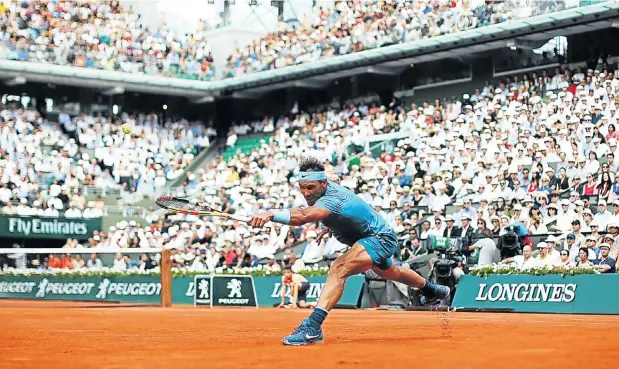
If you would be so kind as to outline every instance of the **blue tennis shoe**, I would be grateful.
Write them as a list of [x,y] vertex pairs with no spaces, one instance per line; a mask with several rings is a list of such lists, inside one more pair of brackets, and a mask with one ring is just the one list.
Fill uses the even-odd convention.
[[421,297],[421,301],[423,305],[430,304],[434,304],[441,301],[445,301],[449,298],[451,291],[449,287],[441,285],[434,285],[435,289],[431,291],[427,292]]
[[323,342],[323,335],[322,331],[320,327],[316,325],[311,323],[309,319],[304,319],[300,325],[296,328],[292,334],[283,338],[282,342],[284,345],[295,346],[309,345]]

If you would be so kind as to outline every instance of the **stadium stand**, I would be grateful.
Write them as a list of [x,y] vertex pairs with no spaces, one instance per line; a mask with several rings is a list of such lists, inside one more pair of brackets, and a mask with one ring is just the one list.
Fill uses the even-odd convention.
[[320,8],[312,19],[293,29],[287,29],[272,33],[236,52],[228,58],[223,77],[230,78],[241,75],[310,62],[321,59],[356,52],[448,34],[507,21],[511,19],[543,14],[563,9],[565,4],[560,2],[527,1],[523,2],[443,1],[415,1],[371,2],[358,1],[336,1],[332,9]]
[[205,29],[203,24],[191,34],[176,34],[164,25],[160,29],[150,30],[141,24],[140,17],[117,1],[101,1],[90,3],[71,1],[56,2],[38,1],[27,2],[12,0],[0,4],[0,22],[3,26],[0,39],[0,58],[12,60],[52,63],[61,65],[157,75],[196,80],[210,80],[216,75],[208,40],[203,38]]
[[[0,59],[52,63],[62,65],[156,75],[206,81],[214,79],[216,72],[209,44],[205,37],[206,25],[202,22],[192,34],[176,34],[163,24],[160,29],[150,30],[142,25],[139,16],[116,1],[103,1],[89,7],[73,0],[60,3],[39,1],[25,2],[10,0],[0,6],[0,22],[5,25],[0,38]],[[295,28],[271,33],[230,55],[221,77],[228,78],[251,73],[314,61],[319,59],[432,37],[565,9],[564,1],[511,1],[492,3],[480,1],[416,1],[372,2],[358,1],[336,1],[333,8],[321,7],[311,19]],[[66,29],[71,29],[73,37],[67,37]]]
[[[604,60],[592,66],[551,71],[541,69],[492,81],[456,99],[408,105],[396,100],[388,104],[365,102],[262,120],[230,129],[224,154],[194,171],[186,172],[181,192],[240,215],[248,215],[265,209],[305,205],[295,186],[294,172],[299,159],[308,154],[324,159],[328,175],[359,194],[385,217],[400,235],[405,255],[432,236],[446,236],[446,223],[471,229],[469,253],[482,247],[479,239],[493,239],[493,244],[481,252],[479,263],[497,262],[495,240],[506,233],[511,225],[521,227],[524,241],[535,246],[542,240],[570,251],[566,264],[575,262],[579,245],[586,245],[589,232],[595,237],[588,259],[598,260],[602,241],[610,242],[610,253],[617,261],[619,236],[619,162],[616,158],[619,80],[617,61]],[[36,150],[28,160],[73,157],[83,148],[94,150],[94,158],[81,156],[77,163],[59,165],[65,185],[72,180],[85,184],[90,180],[112,187],[120,185],[139,193],[153,194],[169,180],[177,177],[201,148],[209,146],[207,129],[181,120],[158,125],[157,116],[120,116],[117,121],[94,116],[61,117],[62,132],[39,119],[35,111],[10,108],[2,110],[3,124],[0,139],[5,149],[2,182],[16,187],[0,189],[0,201],[7,204],[16,199],[37,206],[20,185],[24,179],[42,181],[36,160],[32,169],[13,153],[30,149],[16,138],[25,130],[30,130],[34,147],[41,142],[63,149],[51,151]],[[331,238],[323,247],[314,241],[320,229],[314,226],[298,229],[277,225],[258,232],[235,222],[176,215],[162,220],[159,213],[151,210],[142,215],[145,225],[138,221],[123,221],[87,241],[96,247],[147,247],[164,246],[175,249],[174,264],[198,269],[237,265],[252,266],[279,253],[286,263],[297,259],[290,248],[302,241],[308,242],[300,259],[309,264],[335,255],[344,248]],[[290,46],[315,32],[320,33],[338,22],[351,22],[372,12],[368,25],[384,31],[374,44],[335,51],[332,45],[292,56],[284,55],[280,64],[251,59],[257,51],[247,50],[230,64],[242,74],[310,61],[322,57],[407,41],[417,15],[422,21],[447,12],[444,27],[419,31],[419,38],[561,9],[562,3],[530,2],[522,14],[509,11],[509,2],[484,4],[481,8],[455,1],[448,4],[418,2],[410,9],[398,1],[381,9],[341,8],[338,21],[330,10],[320,14],[309,33],[277,34],[256,43],[254,49],[274,50],[268,44]],[[129,121],[135,126],[132,138],[117,134],[118,126]],[[403,40],[398,20],[411,27]],[[368,139],[382,135],[390,136],[373,146]],[[345,23],[351,28],[343,32],[353,35],[359,30],[351,23]],[[134,156],[132,151],[140,146],[144,152]],[[72,171],[83,174],[75,180]],[[548,233],[559,241],[549,241]]]
[[[456,226],[461,226],[464,214],[471,216],[472,227],[477,230],[480,222],[496,237],[505,234],[509,225],[520,222],[530,235],[554,233],[566,237],[573,229],[572,221],[579,220],[582,226],[580,232],[590,232],[593,220],[605,220],[597,226],[603,231],[619,226],[619,220],[608,214],[600,204],[615,202],[619,193],[614,179],[617,165],[613,158],[616,142],[613,128],[618,117],[615,95],[619,82],[606,66],[604,71],[565,71],[540,81],[535,74],[508,78],[494,86],[490,83],[457,101],[444,105],[381,106],[361,104],[341,110],[298,115],[291,120],[282,118],[277,121],[274,135],[251,153],[243,152],[232,155],[228,161],[215,162],[186,182],[187,193],[206,187],[232,186],[231,192],[240,191],[238,203],[251,204],[234,210],[244,215],[263,208],[296,205],[294,190],[289,192],[286,178],[290,178],[299,157],[308,150],[325,158],[328,174],[341,177],[341,183],[357,192],[376,207],[404,237],[421,218],[411,209],[422,206],[440,215],[437,219],[430,217],[426,230],[420,229],[418,236],[424,239],[429,235],[442,236],[445,229],[444,211],[453,216]],[[402,131],[411,133],[398,140],[392,153],[385,152],[375,158],[363,149],[359,155],[360,165],[348,165],[349,151],[359,137]],[[569,207],[556,213],[552,209],[569,200]],[[582,127],[575,130],[576,119],[583,119]],[[603,123],[595,130],[590,122]],[[305,127],[304,134],[296,130],[296,126]],[[580,181],[587,177],[587,189]],[[589,211],[579,204],[587,202]],[[244,189],[256,188],[252,194]],[[617,248],[613,246],[612,253],[617,255]]]
[[[185,194],[195,194],[206,188],[225,188],[224,192],[204,194],[202,199],[243,215],[275,207],[301,206],[303,202],[297,191],[289,187],[298,159],[309,151],[325,158],[328,175],[341,177],[341,184],[356,191],[381,212],[404,238],[423,217],[410,209],[423,207],[439,214],[438,218],[430,217],[417,234],[423,240],[430,235],[441,236],[445,229],[443,215],[447,207],[457,226],[461,226],[464,214],[469,215],[475,230],[482,221],[493,237],[503,235],[510,224],[521,222],[530,235],[556,233],[566,238],[574,228],[581,227],[577,233],[590,232],[592,227],[617,233],[619,218],[605,210],[605,202],[619,210],[619,188],[615,174],[619,165],[614,159],[617,141],[614,129],[617,119],[619,82],[606,66],[606,70],[566,71],[547,78],[546,84],[535,78],[509,78],[494,86],[490,84],[452,104],[403,107],[361,104],[338,111],[297,114],[293,119],[277,119],[272,136],[247,139],[253,142],[251,151],[227,152],[215,162],[187,175],[184,185]],[[173,218],[165,233],[156,213],[150,212],[145,217],[148,224],[144,227],[135,222],[122,222],[94,240],[98,247],[144,247],[163,244],[180,249],[175,263],[200,266],[209,255],[222,255],[225,259],[212,265],[251,265],[309,236],[310,244],[319,230],[305,229],[302,234],[285,226],[258,233],[231,222],[203,221],[189,217]],[[347,160],[359,137],[400,131],[411,132],[406,138],[399,139],[392,153],[384,152],[375,159],[358,141],[360,165],[349,165]],[[31,115],[27,121],[33,124],[37,114],[31,110],[13,114],[17,133],[22,131],[20,116]],[[59,133],[40,133],[39,140],[51,143],[66,137]],[[247,132],[248,128],[238,128],[229,135]],[[10,117],[9,110],[3,110],[2,117]],[[613,245],[612,253],[615,257],[618,249]],[[40,132],[55,132],[49,127]],[[255,122],[253,130],[261,130]],[[243,141],[235,141],[235,149]]]
[[[81,115],[71,119],[66,115],[61,114],[60,121],[66,131],[75,138],[78,145],[93,152],[93,158],[109,180],[95,185],[101,188],[120,187],[130,192],[138,191],[146,195],[155,194],[156,190],[165,186],[167,182],[176,178],[192,161],[195,156],[210,145],[209,134],[213,134],[212,130],[208,131],[205,125],[200,122],[189,122],[185,120],[173,121],[169,119],[161,123],[157,114],[137,115],[123,113],[120,117],[113,119],[101,116]],[[130,123],[133,128],[131,135],[124,135],[119,127],[124,123]]]

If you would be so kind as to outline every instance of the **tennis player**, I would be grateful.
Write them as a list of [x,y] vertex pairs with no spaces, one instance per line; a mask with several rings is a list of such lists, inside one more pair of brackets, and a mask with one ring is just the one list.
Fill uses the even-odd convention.
[[323,166],[317,159],[309,157],[301,161],[297,177],[300,189],[309,206],[304,208],[283,209],[271,210],[253,215],[250,222],[251,227],[261,228],[269,221],[296,226],[320,221],[329,229],[337,240],[351,247],[346,253],[335,260],[330,269],[325,285],[315,308],[309,318],[303,320],[293,333],[283,338],[283,345],[305,345],[322,342],[323,336],[321,327],[329,312],[341,298],[346,280],[349,276],[359,274],[371,269],[384,279],[396,281],[419,289],[427,300],[444,299],[450,295],[449,287],[433,284],[413,271],[393,265],[391,259],[398,245],[396,233],[372,207],[351,191],[327,179]]

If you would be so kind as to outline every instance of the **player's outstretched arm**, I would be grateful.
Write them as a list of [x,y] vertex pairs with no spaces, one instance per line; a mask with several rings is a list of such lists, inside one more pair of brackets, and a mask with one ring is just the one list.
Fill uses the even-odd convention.
[[253,215],[249,223],[253,227],[258,228],[262,228],[267,222],[272,221],[279,223],[292,225],[293,226],[298,226],[309,223],[321,221],[328,217],[331,213],[329,210],[322,207],[311,206],[306,208],[281,209],[272,210],[256,214]]

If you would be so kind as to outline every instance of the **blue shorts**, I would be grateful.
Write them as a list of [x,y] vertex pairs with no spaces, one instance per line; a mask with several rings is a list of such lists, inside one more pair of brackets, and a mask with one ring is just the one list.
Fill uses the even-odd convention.
[[392,264],[392,255],[396,252],[398,245],[398,240],[395,233],[382,233],[377,235],[364,238],[357,241],[360,244],[365,248],[371,258],[374,265],[383,270],[389,269]]

